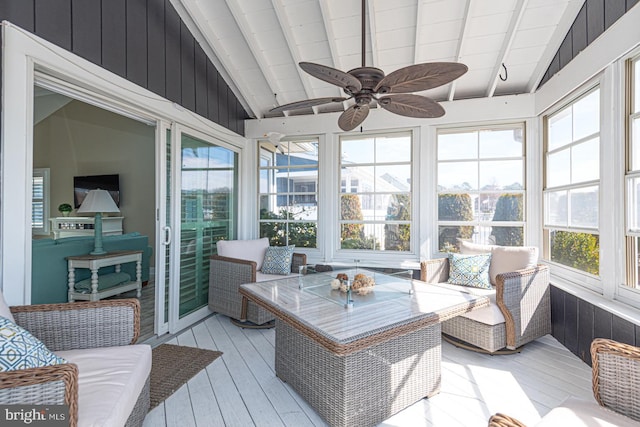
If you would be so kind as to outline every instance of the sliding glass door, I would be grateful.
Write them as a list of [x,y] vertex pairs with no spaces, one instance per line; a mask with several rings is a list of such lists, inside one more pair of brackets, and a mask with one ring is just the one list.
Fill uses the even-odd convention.
[[172,274],[170,297],[175,302],[170,305],[170,330],[174,332],[187,326],[208,313],[209,260],[215,249],[215,243],[222,239],[234,239],[236,234],[238,189],[238,153],[224,146],[224,143],[193,131],[183,130],[177,126],[174,152],[176,157],[173,163],[176,173],[175,188],[172,192],[177,202],[173,205],[173,241],[177,243],[173,245],[174,253],[172,257],[174,268]]

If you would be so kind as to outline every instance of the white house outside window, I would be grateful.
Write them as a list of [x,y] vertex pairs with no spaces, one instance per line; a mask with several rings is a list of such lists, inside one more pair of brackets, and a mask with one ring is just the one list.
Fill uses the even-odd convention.
[[438,131],[437,142],[438,251],[457,251],[458,238],[482,244],[496,244],[508,246],[524,245],[525,208],[524,161],[524,124],[516,124],[478,129],[450,129]]
[[412,250],[411,234],[412,210],[412,135],[409,131],[390,134],[340,137],[340,181],[339,222],[340,228],[339,249],[348,250],[408,252]]
[[302,140],[281,141],[277,146],[267,140],[259,143],[259,221],[260,237],[268,237],[272,246],[294,245],[298,248],[317,248],[318,193],[318,139],[306,139]]
[[600,170],[599,152],[600,148],[600,89],[595,88],[556,112],[545,117],[546,131],[544,209],[545,259],[597,276],[599,272],[599,206]]

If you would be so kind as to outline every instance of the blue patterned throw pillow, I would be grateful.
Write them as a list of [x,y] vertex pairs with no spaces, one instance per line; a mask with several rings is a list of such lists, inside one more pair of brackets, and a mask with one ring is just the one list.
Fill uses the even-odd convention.
[[267,248],[262,266],[261,272],[265,274],[270,274],[287,275],[291,273],[291,267],[293,251],[295,247],[293,244],[289,246],[275,247],[269,247]]
[[65,360],[57,356],[46,348],[44,344],[24,329],[4,317],[0,317],[0,372],[10,371],[54,365],[67,363]]
[[449,265],[449,276],[448,283],[487,289],[492,289],[489,279],[489,267],[491,259],[491,254],[484,254],[464,255],[453,253],[448,253]]

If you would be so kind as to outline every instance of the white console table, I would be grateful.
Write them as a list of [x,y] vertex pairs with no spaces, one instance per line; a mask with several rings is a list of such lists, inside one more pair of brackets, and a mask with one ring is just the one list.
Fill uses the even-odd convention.
[[[82,236],[94,236],[94,231],[95,217],[57,217],[49,219],[54,238],[57,239],[65,237]],[[109,217],[103,216],[102,220],[103,224],[103,235],[119,235],[123,234],[123,221],[124,217]]]
[[[66,258],[68,263],[68,298],[69,302],[80,300],[96,301],[111,296],[135,289],[137,290],[137,297],[140,298],[142,286],[141,276],[142,268],[142,251],[118,251],[100,255],[91,255],[71,256]],[[99,290],[99,285],[100,277],[98,271],[101,267],[114,266],[116,273],[120,273],[121,263],[136,262],[136,276],[135,281],[125,282],[103,290]],[[85,268],[91,270],[91,293],[78,292],[75,288],[75,268]],[[108,276],[108,274],[101,277]]]

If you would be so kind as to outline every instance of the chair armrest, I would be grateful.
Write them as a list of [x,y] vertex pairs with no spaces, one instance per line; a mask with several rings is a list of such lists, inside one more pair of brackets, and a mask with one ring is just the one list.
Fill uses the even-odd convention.
[[489,420],[488,427],[525,427],[527,426],[514,418],[500,413],[496,413],[496,414],[492,416]]
[[210,270],[211,274],[210,279],[211,282],[224,284],[227,283],[237,283],[236,287],[238,288],[240,284],[256,282],[256,270],[257,265],[255,261],[247,260],[216,255],[210,257],[211,266]]
[[0,372],[0,404],[5,405],[59,405],[66,404],[69,408],[69,425],[75,427],[78,419],[78,370],[76,365],[71,363],[35,368],[23,369],[5,372]]
[[496,278],[496,302],[505,318],[507,348],[514,349],[532,340],[551,333],[550,299],[549,282],[549,267],[545,265],[537,265],[536,267],[498,274]]
[[597,402],[602,406],[629,417],[640,422],[640,348],[608,339],[596,338],[591,345],[592,367],[592,383],[594,396]]
[[292,259],[291,272],[294,273],[299,273],[299,267],[301,266],[305,266],[307,263],[307,259],[306,254],[298,253],[293,253]]
[[421,262],[421,276],[420,280],[429,283],[442,283],[447,282],[449,275],[449,265],[448,258],[437,258],[435,259],[426,260]]
[[93,348],[134,344],[138,340],[140,325],[140,302],[136,299],[116,299],[91,302],[79,302],[56,304],[41,304],[26,306],[17,306],[11,307],[11,311],[17,323],[43,342],[47,348],[53,351]]

